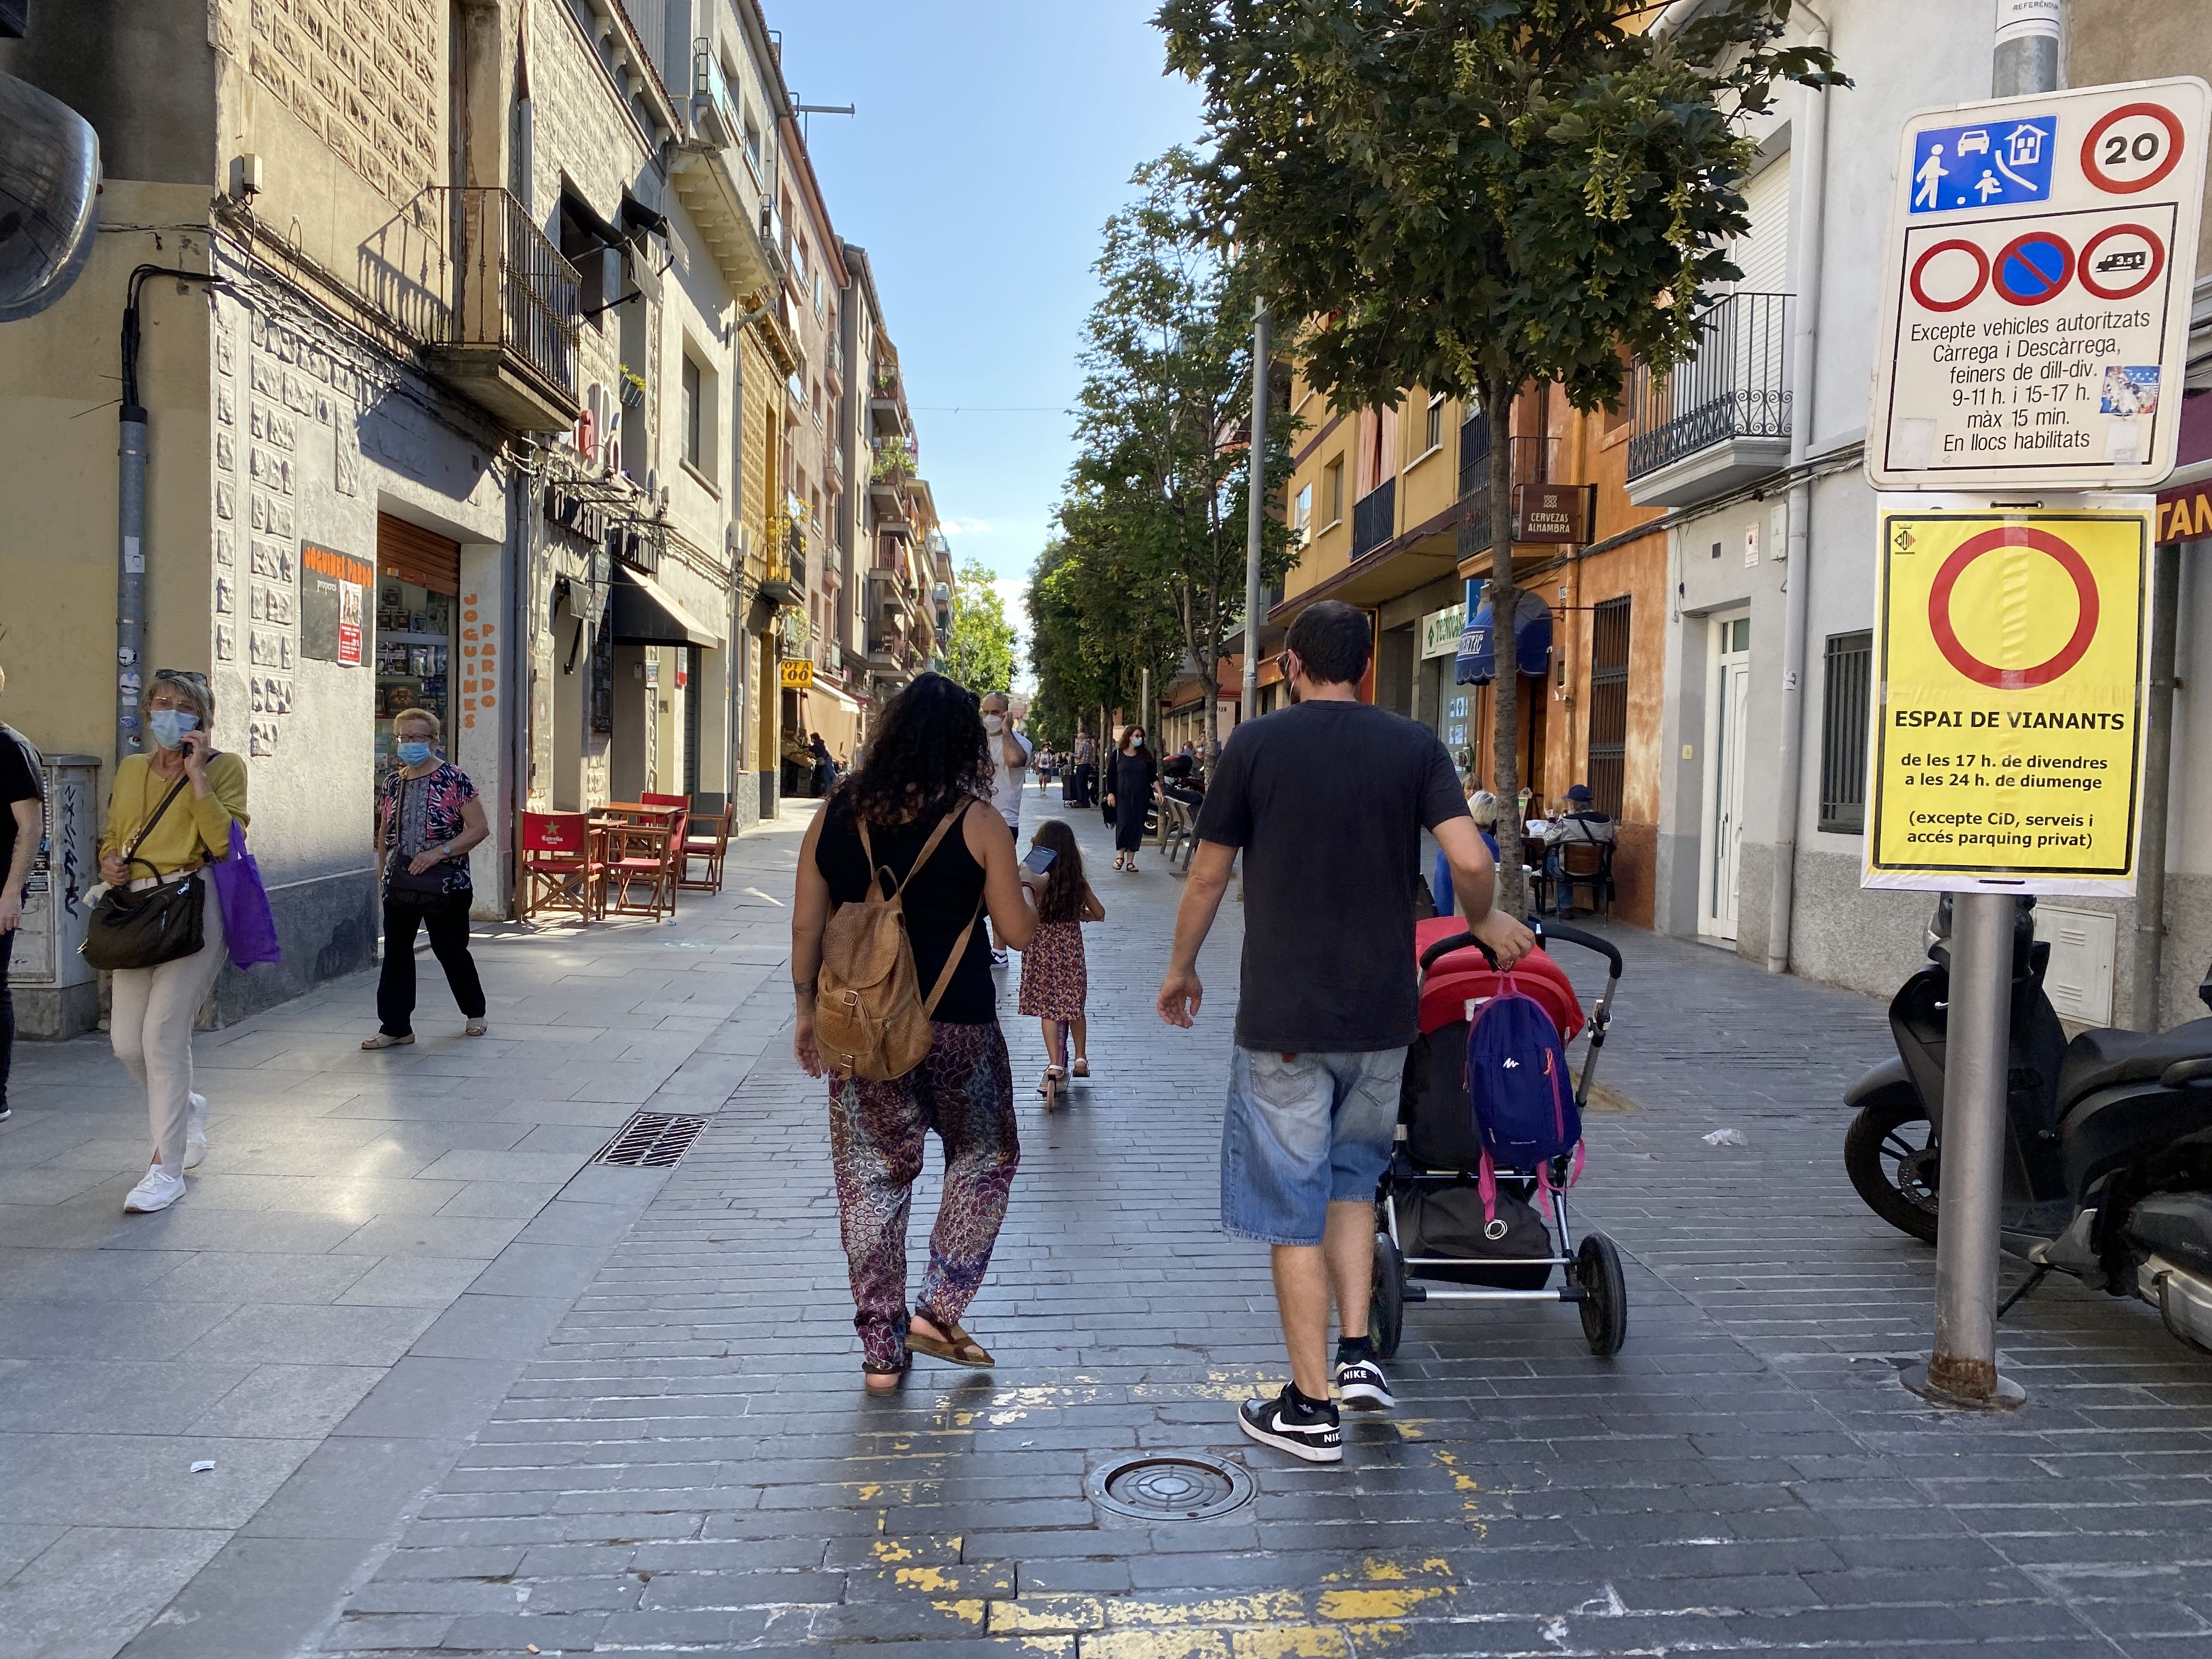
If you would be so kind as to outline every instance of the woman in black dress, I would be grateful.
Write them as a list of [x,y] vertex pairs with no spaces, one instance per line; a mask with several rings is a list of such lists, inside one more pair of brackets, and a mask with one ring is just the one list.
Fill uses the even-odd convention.
[[1158,766],[1146,745],[1143,727],[1132,725],[1124,731],[1119,747],[1109,760],[1106,804],[1113,807],[1116,851],[1115,868],[1134,872],[1137,869],[1136,854],[1142,840],[1158,776]]

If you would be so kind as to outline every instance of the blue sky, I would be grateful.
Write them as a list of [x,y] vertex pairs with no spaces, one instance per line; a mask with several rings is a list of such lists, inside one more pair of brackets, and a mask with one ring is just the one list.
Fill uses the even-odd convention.
[[768,0],[769,23],[783,33],[785,76],[801,102],[858,106],[858,117],[813,116],[808,144],[838,234],[867,248],[915,410],[922,465],[960,562],[978,557],[1000,575],[1014,611],[1069,465],[1079,327],[1097,291],[1091,269],[1103,220],[1128,199],[1136,166],[1199,131],[1199,98],[1188,82],[1163,76],[1162,39],[1149,22],[1155,0]]

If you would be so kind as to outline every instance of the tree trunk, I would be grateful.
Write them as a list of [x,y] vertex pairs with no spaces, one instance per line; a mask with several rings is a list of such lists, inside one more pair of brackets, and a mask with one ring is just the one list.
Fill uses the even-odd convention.
[[1515,623],[1518,594],[1512,569],[1512,403],[1518,387],[1500,384],[1485,386],[1483,397],[1491,418],[1492,451],[1489,458],[1493,665],[1493,788],[1501,806],[1496,831],[1501,877],[1500,903],[1509,915],[1520,918],[1528,913],[1528,899],[1522,859],[1522,811],[1519,803],[1518,747],[1518,659]]

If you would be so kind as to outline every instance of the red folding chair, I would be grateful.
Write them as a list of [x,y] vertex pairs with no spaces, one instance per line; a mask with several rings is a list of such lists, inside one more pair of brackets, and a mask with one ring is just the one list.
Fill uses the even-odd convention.
[[543,813],[526,811],[521,815],[520,853],[518,861],[518,915],[526,921],[542,910],[573,915],[586,925],[594,919],[599,908],[603,865],[592,852],[591,826],[582,812]]

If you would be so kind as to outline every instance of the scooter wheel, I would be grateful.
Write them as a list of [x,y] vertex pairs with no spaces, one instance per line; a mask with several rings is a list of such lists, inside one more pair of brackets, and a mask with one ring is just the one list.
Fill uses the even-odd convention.
[[1377,1233],[1374,1254],[1373,1280],[1370,1314],[1370,1330],[1377,1358],[1387,1359],[1395,1356],[1402,1337],[1405,1279],[1405,1266],[1401,1249],[1386,1233]]
[[1578,1306],[1586,1340],[1592,1353],[1607,1358],[1618,1352],[1626,1339],[1627,1316],[1625,1278],[1617,1247],[1602,1233],[1585,1235],[1578,1249],[1574,1268],[1575,1278],[1583,1292]]
[[1916,1094],[1908,1099],[1901,1095],[1880,1096],[1861,1107],[1848,1129],[1844,1144],[1844,1168],[1856,1192],[1874,1212],[1893,1227],[1930,1246],[1937,1243],[1939,1154],[1927,1113]]

